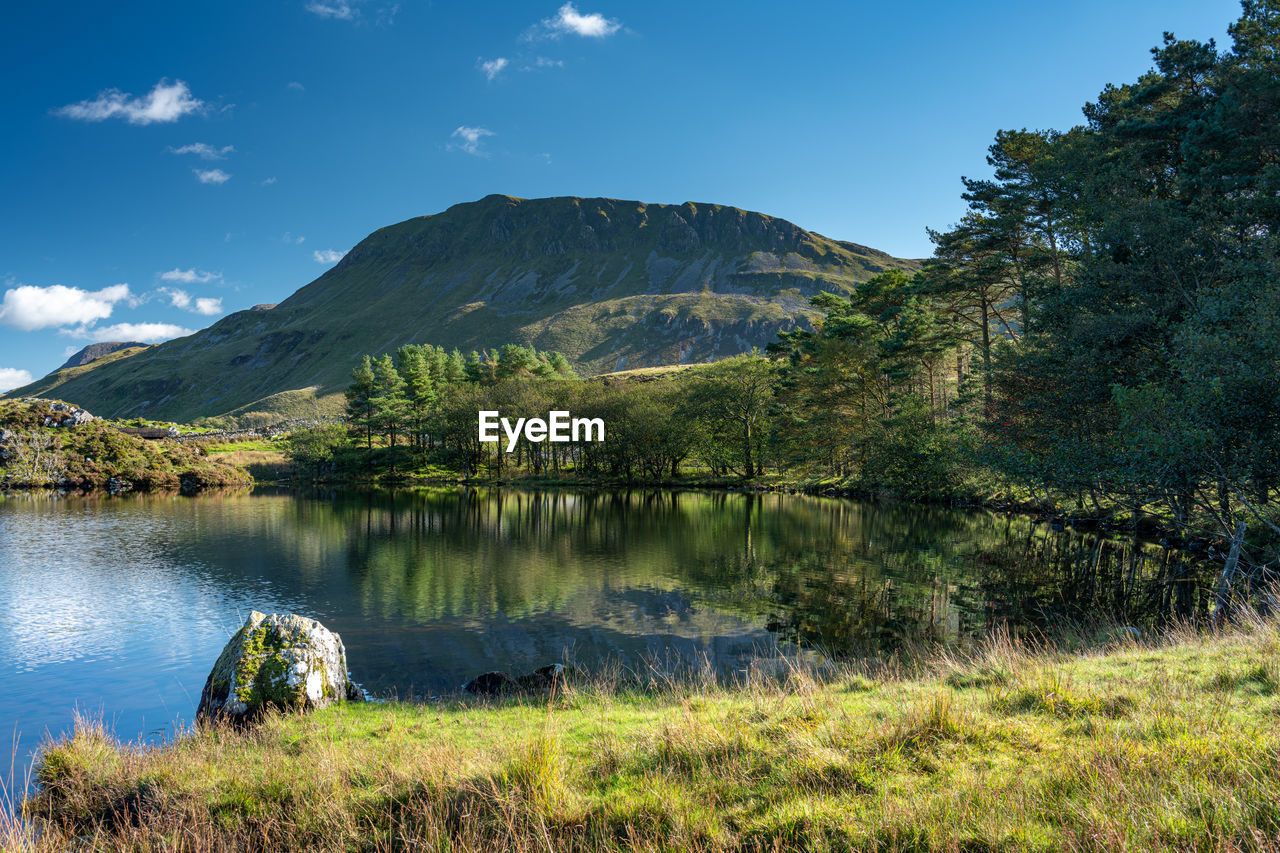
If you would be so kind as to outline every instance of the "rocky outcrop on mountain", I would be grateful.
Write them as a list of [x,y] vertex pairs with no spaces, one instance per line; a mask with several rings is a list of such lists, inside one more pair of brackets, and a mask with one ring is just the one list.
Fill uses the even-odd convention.
[[42,425],[48,427],[69,428],[83,425],[98,419],[93,415],[80,407],[57,401],[50,401],[49,412],[44,418]]
[[99,342],[88,345],[70,357],[59,369],[64,369],[85,365],[101,357],[129,348],[146,348],[148,344],[140,342]]
[[722,205],[695,203],[668,205],[599,198],[522,199],[496,195],[380,229],[361,241],[333,268],[277,305],[232,313],[205,330],[112,362],[103,359],[78,370],[54,374],[15,392],[73,398],[105,416],[190,421],[203,416],[254,416],[257,421],[305,409],[320,414],[337,412],[352,368],[364,354],[388,353],[407,343],[428,343],[469,352],[515,342],[565,354],[580,374],[712,360],[768,346],[782,332],[811,324],[817,313],[808,300],[821,291],[848,293],[881,270],[919,266],[859,244],[832,240],[778,218]]

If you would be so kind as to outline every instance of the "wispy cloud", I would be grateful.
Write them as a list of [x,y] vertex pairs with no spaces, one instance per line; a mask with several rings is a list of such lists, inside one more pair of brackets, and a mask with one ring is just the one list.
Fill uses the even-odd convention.
[[87,100],[65,106],[55,110],[56,114],[72,119],[91,122],[98,122],[113,118],[121,118],[131,124],[144,125],[155,123],[171,123],[186,115],[198,112],[204,108],[204,103],[193,96],[187,84],[180,80],[170,83],[163,78],[147,95],[136,97],[117,89],[103,90],[94,100]]
[[90,324],[109,317],[118,303],[130,301],[132,297],[128,284],[122,283],[94,291],[60,285],[44,287],[24,285],[7,290],[0,305],[0,323],[26,331],[78,324]]
[[494,132],[483,127],[461,126],[451,133],[451,138],[460,139],[462,142],[450,144],[450,147],[456,148],[474,156],[487,156],[487,152],[483,151],[481,146],[484,138],[497,135]]
[[358,14],[358,10],[344,0],[336,0],[336,2],[320,2],[316,0],[305,5],[306,10],[320,17],[339,20],[354,20]]
[[277,183],[277,178],[273,176],[268,178],[267,178],[259,183],[263,186],[269,186]]
[[202,297],[193,297],[184,290],[173,288],[159,288],[159,292],[168,297],[172,306],[187,311],[207,316],[222,314],[222,298]]
[[31,373],[25,369],[9,368],[0,368],[0,393],[29,384],[33,381],[33,377]]
[[542,38],[558,38],[565,35],[573,35],[589,38],[604,38],[617,32],[622,28],[622,24],[599,13],[581,13],[572,2],[566,2],[558,10],[555,16],[544,19],[521,36],[523,41],[535,41]]
[[301,83],[297,81],[290,81],[286,86],[287,90],[302,92],[306,92],[305,86]]
[[316,262],[327,264],[334,264],[341,260],[347,253],[347,251],[339,251],[330,249],[313,251],[313,256]]
[[501,72],[505,68],[509,65],[509,60],[504,57],[498,57],[491,60],[482,60],[478,61],[478,66],[485,75],[489,81],[494,80]]
[[200,183],[219,185],[228,181],[232,176],[224,171],[216,168],[207,170],[195,169],[192,170]]
[[294,235],[290,232],[286,232],[281,238],[282,242],[298,245],[302,244],[306,238],[302,235]]
[[192,334],[194,330],[174,324],[162,323],[120,323],[101,327],[88,324],[70,329],[63,329],[59,332],[70,337],[94,342],[109,341],[138,341],[148,343],[155,343]]
[[191,269],[184,270],[177,268],[158,275],[162,281],[185,283],[183,284],[206,283],[222,278],[221,274],[201,270]]
[[170,146],[169,152],[178,155],[192,154],[197,155],[200,159],[212,161],[225,160],[228,155],[235,152],[234,146],[228,145],[219,148],[202,142],[198,142],[175,148]]
[[[304,7],[309,12],[325,19],[354,22],[368,20],[361,7],[365,4],[365,0],[309,0]],[[401,6],[397,3],[371,7],[373,23],[378,26],[391,26]]]

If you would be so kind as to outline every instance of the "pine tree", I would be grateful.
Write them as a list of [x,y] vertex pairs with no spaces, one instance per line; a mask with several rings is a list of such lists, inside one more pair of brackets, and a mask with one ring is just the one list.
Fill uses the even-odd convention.
[[390,447],[395,449],[398,436],[402,431],[409,413],[409,403],[405,393],[405,382],[401,377],[390,355],[384,355],[372,362],[373,386],[370,402],[373,412],[373,419],[376,430],[387,439]]
[[371,356],[365,355],[361,363],[352,372],[352,384],[345,390],[346,404],[346,415],[349,426],[354,432],[363,436],[367,449],[371,449],[376,420],[373,398],[375,391],[375,376]]

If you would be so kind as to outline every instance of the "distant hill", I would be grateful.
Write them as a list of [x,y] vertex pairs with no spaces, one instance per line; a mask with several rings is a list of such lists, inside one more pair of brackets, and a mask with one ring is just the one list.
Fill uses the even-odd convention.
[[816,315],[807,299],[822,290],[845,293],[888,268],[916,269],[918,262],[896,258],[866,246],[829,239],[781,219],[715,204],[666,205],[608,199],[554,198],[529,200],[494,195],[378,230],[355,246],[337,265],[281,303],[231,314],[204,330],[109,363],[99,358],[70,377],[57,372],[9,395],[56,394],[104,416],[146,416],[182,422],[209,415],[264,413],[296,416],[335,407],[361,354],[389,352],[406,343],[430,343],[468,351],[514,342],[563,352],[583,374],[711,360],[766,346],[781,331],[810,323]]
[[101,342],[88,345],[70,357],[58,370],[82,366],[102,357],[124,349],[135,348],[145,348],[149,345],[141,342]]

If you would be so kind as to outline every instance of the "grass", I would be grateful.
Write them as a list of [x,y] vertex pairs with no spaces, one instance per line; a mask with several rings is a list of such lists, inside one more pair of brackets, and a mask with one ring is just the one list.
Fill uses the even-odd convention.
[[47,746],[36,771],[41,790],[26,802],[27,827],[9,827],[9,846],[24,850],[173,850],[681,850],[708,851],[835,850],[1280,850],[1280,693],[1280,633],[1274,623],[1257,623],[1217,636],[1181,631],[1155,644],[1125,641],[1085,655],[1026,649],[1000,638],[968,656],[938,656],[910,675],[894,669],[821,671],[770,664],[733,687],[695,678],[644,684],[603,676],[553,697],[418,704],[353,704],[303,716],[273,716],[251,730],[204,729],[155,750],[116,743],[98,724],[82,723],[72,738]]
[[256,438],[238,441],[219,441],[203,442],[199,444],[209,455],[230,454],[244,452],[269,452],[276,453],[280,452],[281,443],[265,438]]

